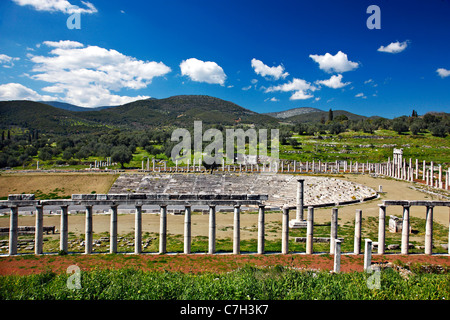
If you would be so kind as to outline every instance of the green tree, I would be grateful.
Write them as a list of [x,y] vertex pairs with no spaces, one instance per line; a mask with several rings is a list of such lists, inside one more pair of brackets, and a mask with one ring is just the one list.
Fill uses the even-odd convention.
[[111,154],[111,158],[113,162],[118,162],[121,164],[121,168],[124,168],[124,163],[129,163],[132,159],[132,154],[128,147],[124,145],[120,145],[113,148]]
[[328,121],[333,121],[334,116],[333,118],[333,112],[331,108],[330,107],[328,114]]
[[400,134],[404,132],[408,131],[408,128],[409,129],[407,125],[403,119],[394,119],[392,126],[392,130],[396,131],[399,135]]

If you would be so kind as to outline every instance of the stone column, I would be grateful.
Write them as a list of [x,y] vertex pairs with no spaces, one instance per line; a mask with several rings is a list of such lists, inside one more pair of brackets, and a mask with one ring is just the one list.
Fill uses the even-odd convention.
[[439,169],[438,182],[438,188],[442,188],[441,189],[443,188],[442,179],[442,165],[439,165]]
[[240,206],[235,204],[234,209],[234,219],[233,238],[233,254],[240,254]]
[[372,240],[368,239],[365,239],[365,243],[364,260],[364,271],[368,272],[371,268],[371,264],[372,248]]
[[36,205],[35,234],[35,254],[38,255],[43,253],[43,207],[42,205],[38,205],[37,207]]
[[448,240],[448,253],[450,256],[450,206],[449,208],[449,225]]
[[386,206],[379,204],[379,219],[378,238],[378,253],[380,254],[384,254],[385,252],[385,224],[386,210]]
[[415,179],[418,180],[419,178],[419,161],[420,160],[416,159],[415,164]]
[[191,252],[191,206],[185,206],[184,225],[184,253],[186,254],[190,254]]
[[288,225],[289,219],[289,206],[284,204],[283,208],[282,219],[282,254],[287,254],[289,251],[289,223]]
[[356,255],[360,254],[361,248],[361,228],[362,214],[362,210],[358,209],[356,211],[355,217],[355,221],[354,240],[354,254],[356,254]]
[[430,168],[430,186],[434,186],[433,180],[434,178],[434,166],[433,161],[431,161]]
[[86,206],[85,228],[85,254],[91,254],[92,252],[93,229],[93,213],[92,206]]
[[110,208],[110,253],[117,253],[117,205],[112,205]]
[[160,230],[159,249],[159,253],[162,254],[166,253],[167,235],[167,206],[165,205],[161,205],[160,208]]
[[16,255],[17,253],[17,249],[18,229],[18,207],[13,205],[10,209],[10,220],[9,241],[9,255]]
[[209,235],[208,252],[209,254],[213,254],[215,253],[216,231],[216,209],[214,205],[210,205],[209,208]]
[[426,219],[425,241],[425,254],[430,255],[432,254],[433,242],[433,206],[427,206]]
[[304,179],[298,179],[297,188],[297,199],[296,216],[296,220],[304,220],[303,216],[304,198]]
[[334,256],[334,266],[333,270],[335,273],[339,273],[340,272],[341,256],[341,241],[336,239],[334,245],[335,243]]
[[60,230],[60,251],[62,251],[66,253],[68,252],[68,206],[61,206]]
[[135,215],[135,228],[134,247],[134,253],[139,255],[142,251],[142,204],[137,203],[135,207],[136,212]]
[[338,217],[338,208],[332,208],[331,222],[330,241],[330,254],[334,254],[335,245],[334,243],[337,238]]
[[410,207],[409,205],[405,205],[404,207],[403,205],[403,216],[402,233],[401,250],[401,254],[408,254],[409,240],[409,211]]
[[313,234],[314,214],[314,207],[310,206],[308,208],[307,223],[306,250],[306,254],[313,254]]
[[423,169],[422,176],[423,174],[422,180],[425,180],[426,170],[426,162],[427,161],[423,160]]
[[265,250],[264,246],[265,242],[265,206],[263,205],[259,205],[258,224],[258,239],[257,250],[258,254],[264,254]]

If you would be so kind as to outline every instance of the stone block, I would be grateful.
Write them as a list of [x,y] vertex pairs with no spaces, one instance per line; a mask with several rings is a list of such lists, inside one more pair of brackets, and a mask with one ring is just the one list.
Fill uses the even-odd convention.
[[8,200],[12,201],[17,200],[35,200],[35,195],[33,194],[12,194],[8,196]]
[[106,200],[108,199],[108,195],[106,194],[97,194],[96,197],[97,200]]

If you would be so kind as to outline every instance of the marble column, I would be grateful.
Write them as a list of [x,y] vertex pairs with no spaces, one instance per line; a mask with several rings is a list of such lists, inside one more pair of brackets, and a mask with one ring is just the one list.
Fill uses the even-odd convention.
[[409,226],[410,228],[409,219],[409,211],[410,207],[411,206],[407,205],[403,207],[403,218],[402,231],[401,250],[401,254],[408,254],[409,244]]
[[330,241],[330,254],[334,254],[335,245],[334,243],[337,238],[338,218],[338,208],[332,208],[331,222]]
[[142,204],[137,203],[135,207],[136,212],[135,213],[135,228],[134,247],[134,253],[139,255],[142,251]]
[[282,254],[287,254],[289,251],[289,206],[284,204],[283,208],[282,219]]
[[303,216],[304,198],[304,179],[298,179],[297,188],[297,199],[296,216],[296,220],[304,220]]
[[214,205],[210,205],[209,208],[209,232],[208,253],[210,254],[214,254],[216,249],[216,209]]
[[263,205],[259,205],[258,224],[258,237],[257,250],[258,254],[264,254],[265,250],[265,206]]
[[68,251],[68,206],[61,206],[60,230],[60,251],[67,253]]
[[361,228],[362,214],[362,210],[358,209],[356,210],[355,219],[354,239],[354,254],[360,254],[361,248]]
[[339,273],[340,272],[341,256],[341,241],[336,239],[334,243],[335,244],[334,255],[334,265],[333,270],[335,273]]
[[433,242],[433,206],[427,206],[426,216],[426,220],[425,241],[425,254],[430,255],[432,254]]
[[365,243],[364,260],[364,271],[369,272],[367,271],[371,270],[371,265],[372,247],[372,240],[368,239],[365,239]]
[[117,253],[117,210],[118,206],[113,204],[110,208],[110,253]]
[[386,206],[379,204],[379,214],[378,243],[378,253],[380,254],[384,254],[385,252],[385,224],[386,210]]
[[159,253],[162,254],[166,253],[167,243],[167,206],[165,205],[161,205],[160,208],[160,230],[159,249]]
[[307,223],[306,250],[306,254],[313,254],[313,234],[314,214],[314,207],[310,206],[308,208]]
[[234,218],[233,237],[233,254],[240,254],[240,206],[235,204],[234,209]]
[[93,213],[92,206],[86,206],[85,225],[85,254],[90,254],[92,253],[93,229]]
[[191,252],[191,206],[185,206],[184,225],[184,253],[186,254],[190,254]]
[[16,255],[17,253],[17,249],[18,229],[18,208],[17,206],[13,206],[11,207],[10,208],[10,219],[9,240],[9,255]]

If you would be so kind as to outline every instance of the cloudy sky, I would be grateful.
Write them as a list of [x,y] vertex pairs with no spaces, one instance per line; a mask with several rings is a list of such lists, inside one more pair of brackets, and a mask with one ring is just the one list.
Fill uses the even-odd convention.
[[[410,114],[413,108],[422,114],[428,111],[450,111],[450,0],[412,1],[375,1],[351,0],[315,1],[185,0],[181,1],[55,0],[0,0],[0,100],[26,99],[31,100],[56,100],[87,107],[121,104],[150,97],[161,98],[182,94],[204,94],[231,101],[257,112],[279,111],[297,107],[315,107],[323,110],[344,109],[358,114],[391,117]],[[367,8],[375,3],[379,8],[379,19],[373,20],[373,12]],[[368,24],[378,22],[381,29],[368,29]]]

